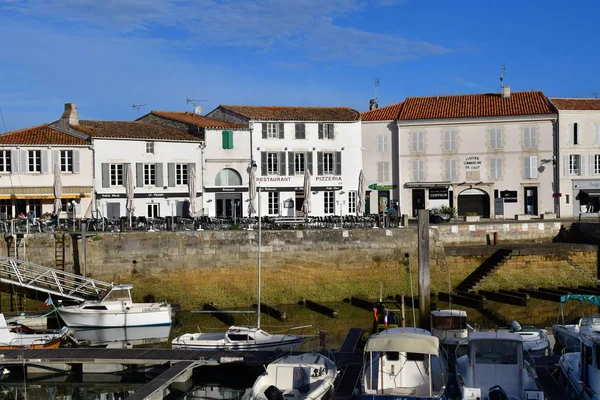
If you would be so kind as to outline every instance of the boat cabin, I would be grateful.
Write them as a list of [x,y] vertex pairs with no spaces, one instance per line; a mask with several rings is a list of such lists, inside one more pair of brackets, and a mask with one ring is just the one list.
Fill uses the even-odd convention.
[[444,344],[444,340],[449,339],[462,339],[467,338],[468,334],[467,313],[463,310],[436,310],[430,312],[431,331],[432,335],[438,337]]
[[433,398],[440,397],[444,391],[447,380],[446,362],[439,352],[439,340],[433,336],[411,333],[383,332],[369,338],[364,348],[363,373],[361,383],[362,395],[367,396],[380,395],[397,397],[402,396]]
[[580,336],[581,340],[580,357],[581,362],[580,365],[580,378],[583,383],[591,388],[596,393],[600,393],[600,329],[591,325],[581,327]]
[[131,289],[133,289],[133,285],[129,284],[120,284],[118,285],[114,285],[101,297],[100,302],[105,302],[120,301],[132,303],[131,296]]

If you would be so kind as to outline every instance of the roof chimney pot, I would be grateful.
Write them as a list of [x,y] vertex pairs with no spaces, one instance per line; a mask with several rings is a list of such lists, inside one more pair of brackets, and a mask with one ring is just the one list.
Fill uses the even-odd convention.
[[76,104],[74,103],[65,103],[64,112],[61,118],[62,119],[68,119],[69,126],[70,125],[75,125],[75,126],[79,125],[79,120],[77,112]]
[[510,98],[510,86],[502,86],[501,97],[504,98]]

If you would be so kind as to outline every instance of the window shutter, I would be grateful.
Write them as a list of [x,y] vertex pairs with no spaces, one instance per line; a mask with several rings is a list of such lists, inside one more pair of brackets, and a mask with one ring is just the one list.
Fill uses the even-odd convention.
[[582,155],[579,155],[580,163],[580,174],[581,176],[585,176],[586,174],[586,157]]
[[384,135],[383,138],[383,151],[385,152],[389,151],[389,137],[386,135]]
[[382,135],[378,135],[377,138],[377,150],[378,152],[382,152],[383,150],[383,137]]
[[418,161],[413,160],[412,163],[412,180],[414,181],[418,181]]
[[500,128],[496,129],[496,148],[498,149],[502,149],[503,147],[502,133],[502,129],[498,129]]
[[530,157],[524,157],[524,178],[531,178],[530,163]]
[[451,150],[454,151],[456,150],[456,131],[452,130],[451,132],[450,130],[451,144]]
[[495,129],[490,129],[488,130],[489,134],[489,148],[491,149],[495,149],[496,140],[495,135]]
[[41,155],[40,159],[41,165],[41,173],[44,174],[48,174],[48,151],[44,150],[42,150],[40,151]]
[[156,176],[156,184],[155,182],[156,187],[161,187],[164,185],[163,180],[164,182],[163,173],[163,163],[157,163],[155,164]]
[[168,187],[175,187],[175,164],[173,163],[168,163],[167,166],[167,175]]
[[600,123],[598,123],[594,125],[594,143],[596,144],[600,144]]
[[570,174],[569,156],[568,155],[564,155],[563,158],[563,168],[564,176],[569,176]]
[[417,152],[418,150],[418,133],[416,132],[412,132],[412,148],[411,148],[413,152]]
[[110,186],[110,167],[108,163],[102,163],[101,166],[101,170],[102,178],[101,176],[102,182],[102,187],[105,188],[109,188]]
[[286,152],[283,151],[278,153],[279,171],[279,175],[284,176],[282,175],[286,175]]
[[456,180],[457,178],[457,161],[456,159],[452,159],[451,162],[451,178],[452,180]]
[[229,145],[229,149],[233,149],[234,147],[234,132],[232,131],[228,131]]
[[450,180],[450,176],[449,167],[450,167],[449,162],[451,160],[444,160],[444,179],[446,180]]
[[123,181],[123,187],[127,187],[128,181],[128,169],[131,168],[131,164],[124,163],[123,166],[122,171],[123,169],[123,178],[122,183]]
[[502,167],[503,167],[502,163],[503,163],[501,158],[498,158],[496,161],[496,177],[497,179],[502,178]]
[[383,180],[383,167],[382,162],[377,162],[377,180],[378,182],[382,182]]
[[262,176],[266,176],[268,175],[267,160],[267,152],[263,152],[265,151],[261,152],[261,174]]
[[525,127],[524,129],[523,127],[523,148],[530,148],[530,138],[529,131],[530,133],[529,127]]
[[589,158],[589,175],[596,175],[596,170],[595,157],[594,155],[590,155]]
[[279,127],[278,131],[279,139],[283,139],[285,138],[284,129],[284,123],[279,123]]
[[143,187],[144,185],[144,165],[141,163],[136,163],[136,187]]
[[318,137],[319,139],[323,139],[323,125],[324,124],[320,123],[318,125]]
[[424,162],[423,160],[419,160],[418,162],[419,170],[419,180],[424,180]]
[[17,174],[21,172],[19,166],[20,168],[19,157],[20,153],[19,150],[11,150],[11,164],[10,169],[11,167],[11,173],[17,173]]
[[288,152],[288,175],[292,176],[295,175],[295,154],[292,150],[291,152]]
[[530,130],[530,136],[531,148],[537,148],[537,130],[535,127],[531,127]]
[[530,178],[537,178],[537,156],[530,156]]
[[317,168],[319,177],[323,175],[323,152],[317,152],[317,161],[318,166]]
[[20,172],[23,173],[27,173],[28,171],[28,159],[29,155],[27,150],[21,150],[19,159],[20,163]]
[[59,164],[59,168],[60,166],[60,151],[54,150],[53,149],[51,156],[52,156],[51,163],[51,168],[53,173],[54,169],[54,168],[57,163]]
[[262,137],[263,139],[267,139],[267,123],[265,122],[264,121],[261,125],[262,133]]
[[497,178],[496,173],[496,158],[492,158],[494,157],[490,158],[490,177],[491,179],[495,179]]
[[313,174],[313,153],[314,152],[310,151],[306,153],[306,169],[307,167],[311,175]]
[[342,153],[340,152],[335,152],[335,174],[339,176],[343,175],[342,174]]
[[78,174],[80,173],[80,151],[78,150],[74,150],[72,151],[73,159],[73,173]]

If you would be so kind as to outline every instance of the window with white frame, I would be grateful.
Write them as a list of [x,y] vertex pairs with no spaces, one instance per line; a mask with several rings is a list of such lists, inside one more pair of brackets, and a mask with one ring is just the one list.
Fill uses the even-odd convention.
[[423,181],[424,179],[424,160],[413,160],[412,163],[412,180],[415,181]]
[[419,153],[424,151],[424,132],[422,131],[413,131],[415,132],[411,132],[411,151],[413,152],[417,152]]
[[357,201],[357,191],[349,191],[348,194],[348,211],[351,215],[352,214],[356,213]]
[[123,184],[123,164],[110,164],[110,185],[113,186],[122,186]]
[[279,153],[275,152],[268,152],[267,155],[267,174],[270,175],[279,175]]
[[188,165],[186,164],[175,164],[175,184],[178,185],[187,185],[188,183]]
[[489,148],[492,150],[501,150],[503,147],[502,133],[502,129],[498,128],[491,128],[493,129],[489,129]]
[[389,149],[389,136],[385,135],[378,135],[377,138],[377,151],[380,152],[387,152]]
[[39,150],[32,150],[28,151],[28,172],[41,172],[41,151]]
[[0,152],[0,173],[12,172],[11,171],[11,151],[9,150],[3,150],[1,151]]
[[147,186],[154,186],[156,183],[156,164],[144,164],[144,185]]
[[444,174],[445,180],[450,181],[455,181],[457,178],[457,160],[455,159],[446,159],[448,160],[444,160]]
[[323,192],[324,198],[324,213],[327,214],[334,214],[335,212],[335,192],[331,191],[325,191],[327,192]]
[[157,203],[149,203],[151,204],[147,204],[147,217],[150,218],[156,218],[160,217],[160,211],[159,204]]
[[593,163],[591,168],[593,168],[593,174],[596,175],[600,175],[600,154],[596,154],[592,156]]
[[377,162],[377,178],[378,182],[388,182],[390,179],[389,173],[390,171],[390,164],[387,160],[383,162]]
[[533,149],[537,148],[537,128],[535,127],[525,127],[523,130],[523,148],[528,149]]
[[270,139],[278,139],[280,138],[279,125],[278,123],[268,123],[267,126],[267,138]]
[[268,214],[273,215],[278,215],[279,213],[279,192],[269,192],[268,195]]
[[569,140],[569,144],[573,144],[575,145],[580,144],[579,126],[578,123],[574,123],[570,125]]
[[326,175],[333,175],[335,172],[335,153],[333,152],[324,152],[323,155],[323,174]]
[[334,138],[334,124],[328,123],[324,123],[323,126],[323,138],[325,139],[329,139],[333,140]]
[[295,174],[304,174],[305,170],[305,153],[294,153],[295,160],[294,163],[294,170]]
[[61,150],[60,153],[60,166],[61,172],[73,172],[73,151],[71,150]]
[[154,154],[154,142],[146,142],[146,153],[149,154]]
[[447,130],[445,131],[444,132],[444,151],[449,152],[456,151],[456,131],[454,130]]
[[569,155],[568,161],[569,159],[568,169],[569,175],[581,175],[581,161],[582,159],[580,155],[576,155],[572,154],[573,155]]
[[533,179],[537,178],[537,156],[526,156],[528,157],[524,157],[524,178],[529,179]]
[[0,219],[8,219],[12,218],[12,200],[0,200]]
[[502,169],[503,159],[501,158],[493,157],[491,158],[490,159],[490,178],[493,179],[498,179],[502,178]]

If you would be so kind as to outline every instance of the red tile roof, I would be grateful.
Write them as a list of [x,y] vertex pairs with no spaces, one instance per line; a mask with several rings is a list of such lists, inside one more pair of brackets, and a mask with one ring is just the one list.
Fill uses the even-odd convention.
[[46,124],[0,134],[0,145],[54,145],[77,146],[86,146],[91,144],[87,141],[62,132],[51,127]]
[[80,124],[70,126],[73,128],[89,134],[93,138],[137,139],[144,140],[186,141],[200,141],[200,139],[183,131],[177,129],[165,127],[156,123],[138,122],[113,121],[80,120]]
[[346,107],[306,107],[284,106],[250,106],[228,105],[220,105],[219,108],[232,112],[249,119],[268,121],[299,121],[350,122],[359,121],[360,117],[360,113],[353,109]]
[[600,99],[594,98],[550,98],[550,101],[554,104],[557,109],[562,110],[600,110]]
[[509,98],[502,98],[499,93],[476,94],[441,96],[419,97],[409,97],[405,101],[400,114],[400,120],[417,120],[440,119],[467,118],[513,116],[528,115],[540,115],[555,114],[556,111],[546,96],[540,91],[532,91],[528,92],[512,92]]
[[367,111],[361,114],[361,121],[385,121],[396,120],[399,118],[404,102],[398,103],[376,109]]
[[203,128],[212,129],[248,129],[248,125],[240,125],[222,121],[216,119],[187,112],[179,112],[157,111],[154,110],[150,113],[156,116],[181,122]]

